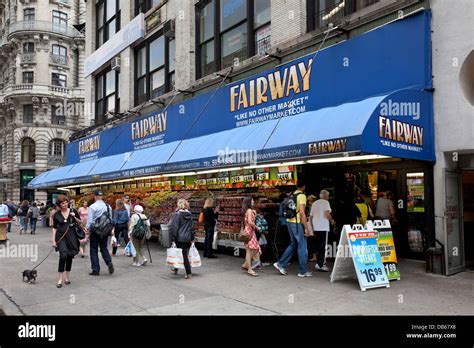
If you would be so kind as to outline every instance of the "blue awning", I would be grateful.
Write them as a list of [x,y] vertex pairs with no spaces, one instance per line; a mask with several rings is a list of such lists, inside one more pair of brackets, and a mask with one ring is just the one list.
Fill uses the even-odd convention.
[[403,90],[386,95],[376,96],[362,100],[273,120],[268,120],[216,133],[164,144],[123,154],[105,157],[52,170],[42,174],[29,183],[30,188],[39,188],[70,184],[151,175],[220,168],[239,165],[245,165],[235,153],[255,153],[257,162],[261,164],[278,161],[315,157],[354,151],[395,157],[434,161],[432,98],[431,93],[417,90]]

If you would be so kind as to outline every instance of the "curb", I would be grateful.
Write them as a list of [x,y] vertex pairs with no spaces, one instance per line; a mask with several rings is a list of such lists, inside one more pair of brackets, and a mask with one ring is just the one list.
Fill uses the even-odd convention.
[[[25,315],[25,313],[14,303],[12,298],[7,293],[3,288],[0,288],[0,311],[0,315],[13,316],[18,316]],[[5,313],[1,313],[2,311]]]

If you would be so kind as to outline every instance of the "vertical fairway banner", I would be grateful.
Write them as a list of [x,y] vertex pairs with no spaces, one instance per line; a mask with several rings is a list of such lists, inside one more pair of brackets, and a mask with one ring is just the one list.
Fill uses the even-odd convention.
[[394,241],[393,234],[389,220],[376,220],[374,221],[368,221],[366,225],[366,229],[371,230],[378,232],[377,242],[387,276],[389,280],[400,280],[400,271],[398,266],[398,262],[396,254]]

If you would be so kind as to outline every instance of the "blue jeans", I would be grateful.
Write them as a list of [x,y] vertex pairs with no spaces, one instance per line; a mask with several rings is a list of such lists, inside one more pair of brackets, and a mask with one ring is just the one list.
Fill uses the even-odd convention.
[[99,248],[103,259],[108,266],[112,261],[111,257],[107,248],[108,237],[100,238],[95,232],[91,232],[90,237],[90,253],[91,265],[92,271],[96,272],[100,272],[100,267],[98,254]]
[[37,219],[38,218],[31,218],[30,221],[31,232],[35,233],[34,232],[36,231]]
[[298,253],[298,259],[299,263],[298,272],[300,274],[305,274],[307,271],[307,267],[308,255],[306,238],[304,235],[304,225],[290,222],[287,222],[287,225],[291,241],[289,245],[278,262],[279,265],[283,268],[285,268],[291,260],[296,248]]
[[20,221],[21,229],[25,232],[27,231],[28,227],[28,217],[24,216],[20,216]]

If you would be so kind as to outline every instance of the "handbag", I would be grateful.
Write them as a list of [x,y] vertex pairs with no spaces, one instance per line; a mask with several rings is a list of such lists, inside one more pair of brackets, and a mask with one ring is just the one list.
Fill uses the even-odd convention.
[[175,244],[173,243],[171,247],[167,249],[167,253],[166,264],[172,268],[179,269],[184,269],[184,261],[183,257],[182,250],[181,248],[177,248]]
[[188,259],[191,266],[192,267],[200,267],[201,265],[201,259],[198,251],[193,242],[190,249],[189,248]]
[[240,232],[238,236],[240,241],[244,243],[246,243],[250,242],[251,238],[251,234],[249,234],[245,233],[245,228],[243,222],[242,223]]
[[80,226],[76,223],[75,222],[74,227],[75,233],[77,238],[80,240],[82,240],[86,238],[86,235],[84,231],[81,226]]

